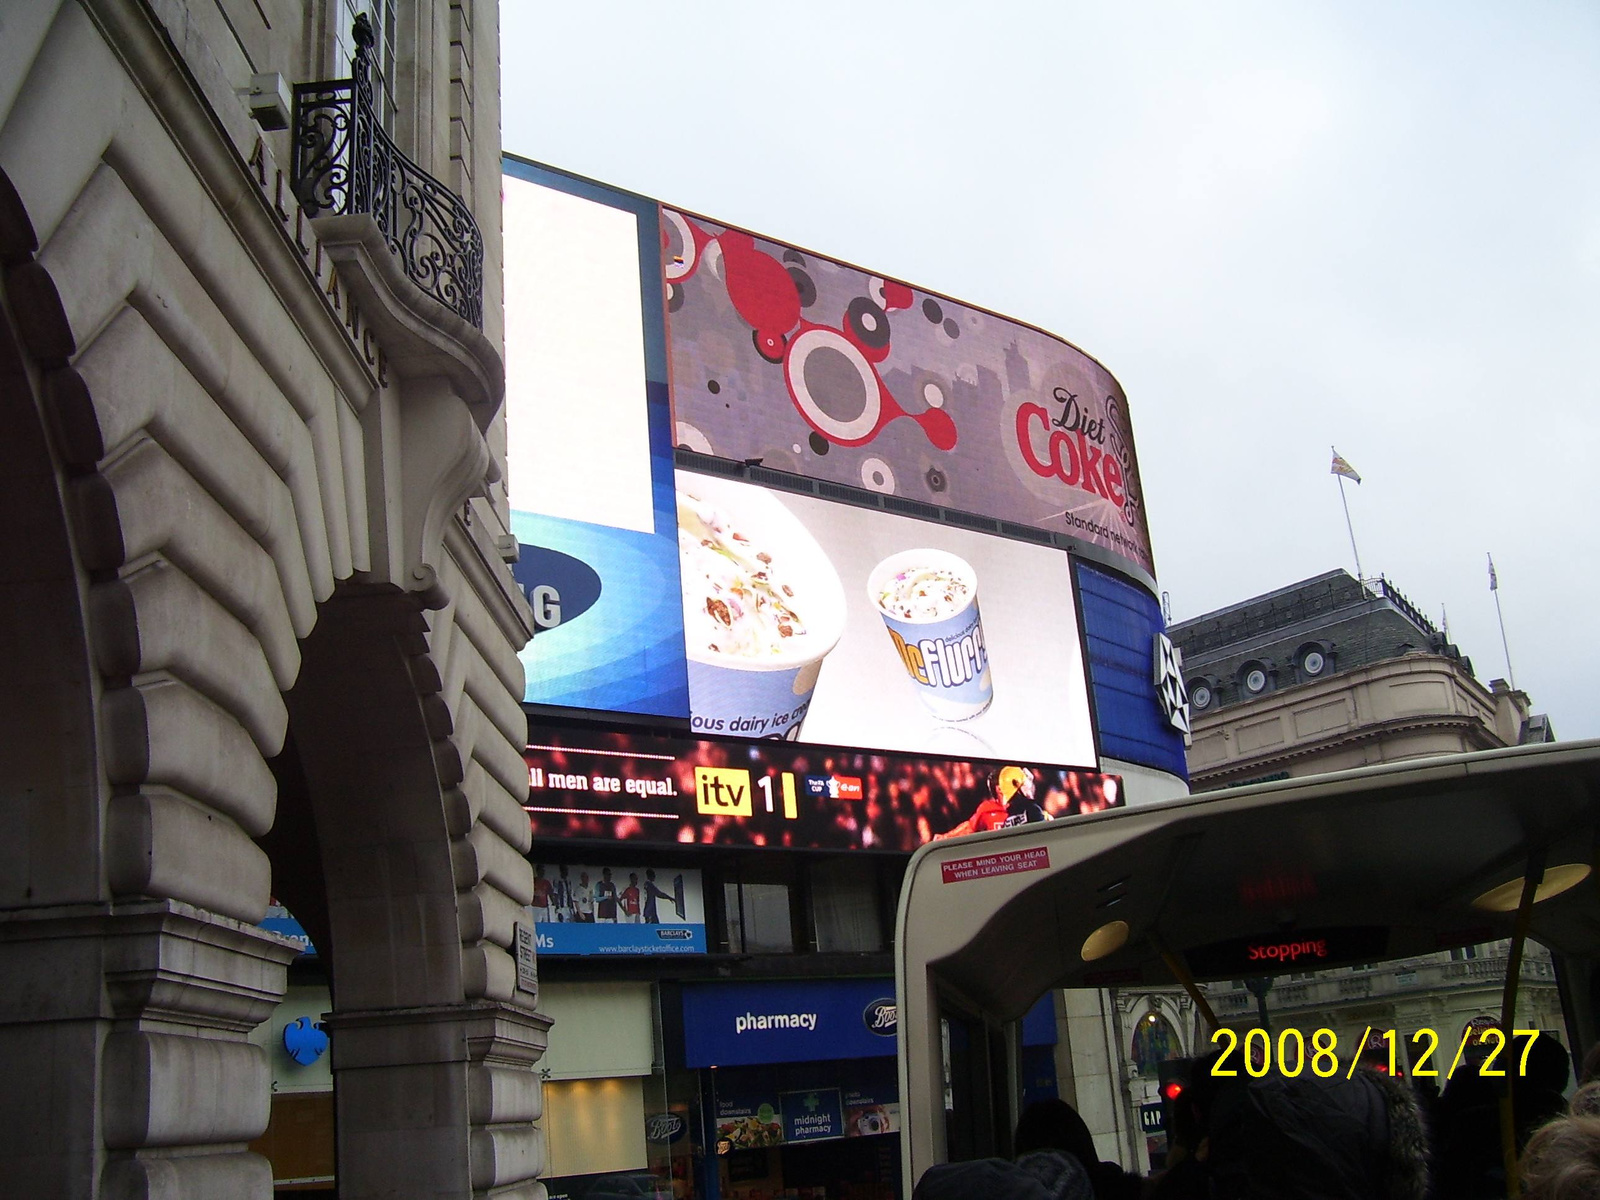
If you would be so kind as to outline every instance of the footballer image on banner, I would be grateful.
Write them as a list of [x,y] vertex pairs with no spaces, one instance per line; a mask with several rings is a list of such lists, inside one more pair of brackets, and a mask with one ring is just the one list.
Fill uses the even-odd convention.
[[534,901],[528,908],[534,920],[537,947],[539,954],[578,955],[700,954],[707,952],[701,875],[698,871],[659,867],[537,863],[535,867]]

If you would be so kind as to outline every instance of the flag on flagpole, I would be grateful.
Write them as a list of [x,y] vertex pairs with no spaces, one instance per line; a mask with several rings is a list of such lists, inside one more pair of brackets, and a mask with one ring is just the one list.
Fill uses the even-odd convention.
[[1492,555],[1488,555],[1489,589],[1496,592],[1498,585],[1496,571],[1492,559]]
[[1351,465],[1341,456],[1335,450],[1332,458],[1331,473],[1340,476],[1351,479],[1358,484],[1361,482],[1361,477]]

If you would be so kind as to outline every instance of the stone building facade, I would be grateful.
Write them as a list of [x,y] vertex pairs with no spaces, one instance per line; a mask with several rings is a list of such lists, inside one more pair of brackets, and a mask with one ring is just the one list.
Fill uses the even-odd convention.
[[[267,1062],[247,1036],[279,1000],[295,945],[257,927],[273,895],[296,912],[331,966],[340,1195],[542,1197],[539,1060],[547,1036],[530,961],[516,959],[517,916],[532,894],[518,650],[532,633],[531,616],[509,573],[502,403],[497,7],[489,0],[16,0],[0,8],[0,586],[8,604],[0,651],[8,670],[0,775],[0,1191],[50,1197],[268,1196],[270,1164],[245,1148],[269,1122]],[[369,122],[348,83],[327,93],[349,122],[325,158],[346,168],[345,194],[297,166],[292,84],[350,78],[351,19],[364,10],[371,26]]]
[[1192,744],[1188,757],[1193,791],[1441,754],[1466,752],[1554,739],[1548,718],[1531,712],[1528,696],[1497,679],[1485,687],[1475,676],[1472,665],[1438,628],[1385,579],[1362,582],[1339,570],[1173,625],[1168,633],[1181,653],[1190,701]]

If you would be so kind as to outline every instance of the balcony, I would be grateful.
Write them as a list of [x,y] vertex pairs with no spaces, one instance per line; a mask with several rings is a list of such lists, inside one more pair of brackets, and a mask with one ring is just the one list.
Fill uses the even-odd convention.
[[374,95],[370,54],[375,35],[364,13],[353,26],[356,45],[351,79],[299,84],[294,90],[292,186],[296,197],[309,217],[331,214],[370,214],[409,278],[425,293],[481,330],[484,242],[473,216],[461,199],[400,151],[383,128]]

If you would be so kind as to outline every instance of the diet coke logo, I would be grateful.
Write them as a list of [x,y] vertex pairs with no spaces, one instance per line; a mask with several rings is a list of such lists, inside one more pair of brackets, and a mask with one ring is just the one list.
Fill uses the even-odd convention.
[[886,1037],[896,1037],[898,1023],[897,1006],[895,998],[880,998],[869,1003],[863,1011],[863,1021],[867,1030],[876,1035]]

